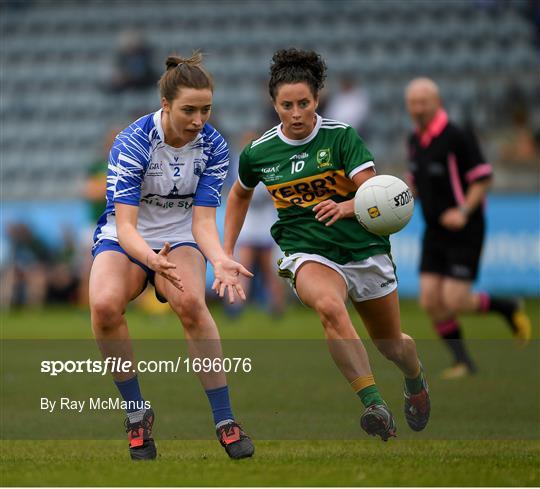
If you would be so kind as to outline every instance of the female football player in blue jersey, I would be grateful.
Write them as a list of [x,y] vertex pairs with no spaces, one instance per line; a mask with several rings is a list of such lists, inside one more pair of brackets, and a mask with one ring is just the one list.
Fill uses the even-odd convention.
[[[222,185],[228,169],[229,157],[227,144],[221,135],[207,122],[211,114],[213,87],[211,78],[201,64],[202,55],[197,53],[188,59],[172,56],[166,60],[166,70],[159,81],[161,109],[137,120],[118,135],[110,152],[107,180],[107,206],[94,234],[93,263],[90,278],[90,306],[93,332],[104,357],[116,357],[133,363],[133,353],[124,312],[128,303],[142,292],[149,281],[154,285],[159,300],[168,302],[181,321],[191,357],[220,359],[222,355],[219,332],[205,302],[205,282],[206,258],[214,266],[215,275],[214,288],[222,298],[226,292],[232,303],[236,295],[246,299],[238,275],[251,276],[250,272],[225,254],[220,243],[216,225],[216,209],[220,204]],[[114,380],[128,408],[126,421],[131,459],[152,459],[157,456],[152,434],[154,412],[141,395],[137,375],[132,373],[113,373]],[[254,451],[252,442],[235,421],[231,408],[226,378],[223,372],[200,372],[199,377],[210,402],[219,440],[231,458],[250,457]]]
[[316,311],[322,323],[330,352],[336,364],[366,408],[361,418],[361,426],[368,434],[378,435],[385,441],[395,434],[396,428],[392,414],[380,394],[374,380],[366,351],[353,325],[345,303],[350,298],[379,350],[399,367],[405,377],[405,416],[410,427],[417,431],[423,430],[429,419],[430,405],[427,387],[412,338],[401,331],[397,284],[388,237],[375,236],[362,228],[354,218],[353,199],[357,188],[365,181],[375,175],[373,157],[353,128],[341,122],[322,118],[316,113],[320,91],[324,83],[326,66],[318,53],[289,49],[276,52],[272,61],[269,90],[272,101],[281,123],[248,145],[240,155],[239,176],[228,197],[225,230],[224,247],[228,254],[232,254],[256,185],[261,182],[269,192],[278,211],[278,218],[270,231],[285,255],[279,265],[279,275],[289,279],[301,301]]

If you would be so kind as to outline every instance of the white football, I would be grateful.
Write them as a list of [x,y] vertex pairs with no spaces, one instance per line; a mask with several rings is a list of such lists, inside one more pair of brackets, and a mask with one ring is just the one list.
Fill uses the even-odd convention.
[[354,201],[355,215],[360,224],[370,232],[374,234],[385,236],[398,232],[409,222],[413,214],[414,200],[412,193],[404,181],[391,175],[378,175],[369,179],[358,188]]

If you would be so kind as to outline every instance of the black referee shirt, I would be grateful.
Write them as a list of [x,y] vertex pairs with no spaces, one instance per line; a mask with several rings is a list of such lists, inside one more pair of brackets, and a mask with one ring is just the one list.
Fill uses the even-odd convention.
[[[492,166],[486,162],[474,136],[465,132],[449,121],[446,112],[440,109],[424,133],[420,134],[416,132],[410,135],[408,142],[409,158],[409,171],[417,191],[417,195],[421,202],[423,214],[427,225],[435,228],[440,227],[439,219],[444,210],[464,204],[466,194],[470,185],[474,182],[491,177],[492,171]],[[483,222],[483,206],[479,206],[469,218],[467,228]]]

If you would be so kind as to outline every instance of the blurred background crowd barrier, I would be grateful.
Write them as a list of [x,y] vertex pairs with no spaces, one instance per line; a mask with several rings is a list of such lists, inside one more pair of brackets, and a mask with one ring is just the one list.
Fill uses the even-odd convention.
[[[260,133],[277,122],[266,89],[270,59],[276,49],[284,47],[313,48],[324,56],[329,68],[327,86],[321,97],[321,114],[346,121],[356,128],[376,157],[378,172],[404,176],[406,163],[405,138],[411,127],[403,102],[403,88],[411,78],[422,75],[436,80],[451,118],[476,131],[488,160],[495,165],[495,184],[488,210],[488,245],[485,249],[481,279],[492,290],[540,296],[539,185],[540,161],[540,6],[537,0],[348,0],[144,1],[136,2],[88,0],[84,2],[5,0],[0,4],[0,82],[2,211],[0,221],[2,304],[38,304],[55,301],[84,301],[92,229],[99,207],[100,180],[111,135],[139,116],[160,108],[156,84],[167,55],[174,52],[187,55],[197,48],[206,53],[205,64],[216,80],[212,122],[230,142],[233,164],[228,184],[235,180],[235,163],[245,133]],[[413,223],[394,239],[394,250],[404,295],[416,295],[420,220],[417,212]]]

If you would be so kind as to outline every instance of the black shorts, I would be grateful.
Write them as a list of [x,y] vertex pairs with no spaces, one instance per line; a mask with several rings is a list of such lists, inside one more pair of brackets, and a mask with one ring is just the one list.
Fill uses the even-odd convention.
[[432,273],[467,281],[473,281],[477,278],[478,274],[484,235],[483,225],[470,232],[452,232],[447,230],[427,228],[424,234],[420,269],[421,273]]

